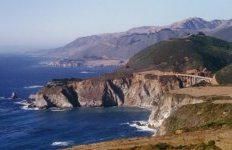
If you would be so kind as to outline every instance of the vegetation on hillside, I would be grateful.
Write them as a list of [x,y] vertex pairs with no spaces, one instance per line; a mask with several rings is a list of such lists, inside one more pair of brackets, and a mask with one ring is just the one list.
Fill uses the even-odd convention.
[[160,70],[165,71],[186,72],[184,71],[192,69],[197,69],[202,70],[200,69],[207,68],[210,72],[215,72],[228,65],[232,63],[232,47],[231,43],[201,34],[196,35],[192,35],[188,37],[184,38],[177,39],[173,39],[166,41],[161,42],[157,44],[151,46],[143,50],[130,59],[127,65],[127,68],[133,69],[137,70],[146,68],[152,69],[156,69]]
[[229,65],[220,70],[216,73],[216,78],[217,82],[219,82],[221,84],[232,84],[232,64]]
[[185,132],[187,132],[197,130],[202,130],[220,128],[231,128],[232,126],[232,104],[227,103],[223,104],[216,104],[208,102],[206,103],[187,105],[183,106],[173,113],[165,122],[165,126],[167,133],[174,133],[178,131]]
[[215,141],[210,141],[207,143],[192,144],[186,145],[172,146],[172,145],[165,143],[152,144],[140,146],[136,146],[131,148],[125,149],[120,149],[123,150],[221,150],[220,148],[215,145]]

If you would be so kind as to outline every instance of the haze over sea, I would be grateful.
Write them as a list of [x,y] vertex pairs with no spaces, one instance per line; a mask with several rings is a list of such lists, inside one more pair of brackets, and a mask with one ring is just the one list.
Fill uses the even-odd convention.
[[[55,78],[69,78],[73,77],[84,78],[97,76],[103,73],[112,71],[112,68],[108,67],[102,68],[88,68],[84,67],[76,68],[55,68],[39,65],[42,60],[42,58],[11,55],[12,56],[5,55],[0,57],[0,128],[0,149],[55,149],[75,145],[120,138],[125,137],[145,136],[153,134],[150,130],[141,130],[136,128],[135,121],[142,121],[148,119],[149,113],[147,110],[136,108],[84,108],[78,108],[70,110],[60,110],[55,108],[47,110],[27,110],[24,105],[24,101],[29,95],[34,93],[47,82]],[[20,97],[16,100],[8,99],[13,91]]]

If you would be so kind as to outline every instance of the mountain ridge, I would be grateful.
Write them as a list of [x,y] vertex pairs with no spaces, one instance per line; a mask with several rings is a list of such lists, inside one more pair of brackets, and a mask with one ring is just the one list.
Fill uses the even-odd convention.
[[135,54],[145,48],[158,42],[167,40],[171,38],[176,38],[188,35],[189,34],[195,34],[199,32],[203,32],[208,35],[211,35],[216,37],[218,36],[216,31],[219,31],[225,28],[228,28],[232,26],[232,20],[217,20],[207,21],[201,18],[193,17],[195,18],[190,18],[180,21],[174,23],[170,25],[162,26],[146,26],[133,28],[128,30],[124,32],[112,33],[106,33],[102,34],[83,37],[78,38],[62,47],[57,48],[44,51],[42,55],[51,56],[62,59],[65,58],[69,59],[86,60],[86,58],[96,60],[96,59],[110,60],[114,59],[119,60],[127,60]]

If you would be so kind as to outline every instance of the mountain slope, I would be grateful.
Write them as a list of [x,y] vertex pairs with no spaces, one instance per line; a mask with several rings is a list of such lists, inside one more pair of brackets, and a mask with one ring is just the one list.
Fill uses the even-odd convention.
[[194,17],[196,18],[189,18],[175,23],[170,26],[171,28],[180,29],[190,29],[192,30],[207,29],[224,28],[230,26],[231,26],[231,20],[219,20],[207,21],[201,18],[200,18]]
[[212,36],[225,40],[230,41],[228,42],[232,42],[232,26],[231,26],[227,28],[224,28],[212,34]]
[[76,40],[63,47],[56,49],[50,51],[49,53],[58,57],[63,56],[70,58],[85,59],[89,58],[102,59],[127,59],[146,47],[153,44],[154,43],[174,37],[179,37],[184,35],[187,34],[183,32],[179,32],[169,29],[161,29],[159,32],[155,33],[137,33],[135,32],[131,33],[113,34],[99,35],[87,37],[79,39]]
[[228,42],[211,37],[206,36],[202,34],[197,34],[199,35],[194,35],[183,38],[168,40],[170,41],[164,41],[157,44],[151,46],[143,50],[131,58],[128,63],[126,67],[133,69],[138,69],[151,68],[165,71],[184,72],[193,69],[203,70],[205,68],[211,72],[215,72],[224,67],[232,63],[232,45]]
[[186,35],[189,33],[198,33],[200,30],[208,34],[228,27],[232,25],[232,20],[222,20],[206,21],[200,18],[190,18],[167,26],[155,27],[157,26],[149,26],[134,28],[125,32],[117,33],[106,34],[96,35],[80,38],[79,38],[68,44],[62,47],[45,51],[43,55],[56,57],[60,58],[79,59],[84,59],[82,60],[91,59],[115,59],[124,60],[129,58],[141,50],[151,45],[161,41],[167,40],[171,38],[181,37]]

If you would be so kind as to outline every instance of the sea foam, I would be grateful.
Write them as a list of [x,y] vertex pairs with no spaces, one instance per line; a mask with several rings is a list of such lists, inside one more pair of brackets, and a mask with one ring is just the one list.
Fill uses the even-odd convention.
[[82,71],[80,73],[85,74],[94,73],[92,72],[86,71]]
[[26,110],[38,110],[40,109],[35,107],[33,108],[28,107],[28,105],[24,105],[26,106],[22,106],[21,109]]
[[23,101],[15,102],[15,104],[23,105],[27,105],[29,103],[25,100],[21,100]]
[[33,108],[29,107],[30,103],[27,102],[27,100],[23,100],[19,102],[15,102],[15,104],[18,104],[22,106],[21,109],[26,110],[38,110],[40,109],[35,107]]
[[[5,97],[1,96],[0,99],[1,100],[5,100],[6,99],[11,100],[13,98],[9,97]],[[19,99],[18,97],[17,99]]]
[[[148,122],[146,121],[134,121],[130,123],[128,122],[129,123],[124,123],[122,124],[126,124],[130,126],[131,127],[135,128],[139,131],[154,132],[155,134],[156,130],[148,127]],[[141,125],[138,125],[139,122]]]
[[29,86],[23,87],[26,89],[32,89],[44,87],[41,85],[31,85],[33,86]]
[[68,146],[73,145],[73,141],[57,141],[55,142],[54,142],[50,145],[55,146]]

